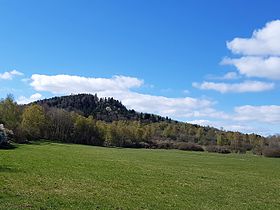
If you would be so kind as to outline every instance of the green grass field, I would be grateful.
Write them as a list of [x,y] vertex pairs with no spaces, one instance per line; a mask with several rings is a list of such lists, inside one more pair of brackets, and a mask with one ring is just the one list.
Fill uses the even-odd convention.
[[96,147],[79,145],[47,143],[28,145],[19,145],[15,150],[0,150],[0,209],[131,209],[280,209],[280,160],[249,155],[232,154],[228,155],[167,150],[125,149]]

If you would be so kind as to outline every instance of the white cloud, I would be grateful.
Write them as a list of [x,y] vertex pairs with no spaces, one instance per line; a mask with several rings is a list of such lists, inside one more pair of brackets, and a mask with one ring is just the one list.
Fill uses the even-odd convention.
[[238,121],[256,121],[265,123],[276,124],[280,124],[280,106],[276,105],[256,106],[247,105],[243,106],[237,107],[234,109],[235,111],[234,119]]
[[190,94],[190,91],[186,89],[182,91],[184,92],[182,93],[186,94]]
[[143,81],[133,77],[119,76],[115,76],[112,78],[93,78],[77,76],[65,75],[57,75],[51,76],[45,75],[33,74],[31,78],[31,82],[30,84],[35,90],[40,91],[47,91],[51,92],[55,94],[65,94],[78,93],[85,92],[90,93],[102,91],[127,90],[131,88],[140,87],[143,83]]
[[197,120],[192,120],[188,121],[188,123],[200,125],[205,126],[211,126],[211,124],[212,122],[208,120],[204,119],[195,119]]
[[274,88],[274,83],[263,82],[259,81],[244,81],[246,82],[238,83],[221,83],[209,82],[197,83],[193,83],[193,87],[198,88],[204,90],[213,90],[217,91],[221,93],[225,93],[232,92],[236,93],[253,92],[258,92],[270,90]]
[[229,80],[238,79],[239,77],[239,75],[235,72],[229,72],[225,74],[221,79],[225,80]]
[[193,120],[188,123],[191,123],[196,124],[204,126],[211,126],[217,128],[226,130],[231,131],[237,131],[247,133],[251,133],[256,132],[257,129],[260,132],[258,133],[262,133],[262,130],[256,128],[248,125],[241,124],[240,122],[229,121],[213,120],[199,119],[197,120]]
[[30,78],[25,78],[21,79],[22,82],[26,83],[30,82]]
[[226,74],[222,76],[217,76],[209,75],[208,74],[207,79],[216,80],[233,80],[241,78],[239,77],[241,76],[237,74],[239,73],[233,72],[230,72],[226,73]]
[[265,58],[265,57],[245,56],[247,57],[243,57],[235,59],[226,58],[220,63],[228,65],[233,65],[239,70],[240,74],[246,75],[248,77],[253,77],[266,78],[274,80],[276,79],[280,80],[280,57],[269,57]]
[[[190,117],[210,115],[210,114],[215,115],[216,111],[210,107],[215,103],[208,100],[188,97],[180,98],[170,98],[161,96],[157,96],[145,94],[142,94],[130,91],[130,92],[121,93],[117,96],[115,95],[116,98],[121,100],[128,108],[136,110],[140,112],[147,112],[159,114],[159,115],[172,117],[177,119],[180,118],[186,118]],[[102,96],[110,95],[110,94],[98,93]]]
[[279,56],[280,54],[280,20],[277,20],[269,22],[262,29],[256,30],[253,33],[251,38],[234,38],[231,42],[227,42],[227,46],[233,53],[247,55],[258,55],[263,56],[272,55]]
[[14,76],[21,76],[24,74],[16,70],[12,70],[12,71],[1,73],[0,74],[0,79],[6,80],[10,80],[13,79]]
[[24,96],[20,96],[17,101],[18,104],[27,104],[31,102],[36,101],[40,99],[42,99],[42,95],[40,93],[36,93],[34,94],[29,97],[28,98]]

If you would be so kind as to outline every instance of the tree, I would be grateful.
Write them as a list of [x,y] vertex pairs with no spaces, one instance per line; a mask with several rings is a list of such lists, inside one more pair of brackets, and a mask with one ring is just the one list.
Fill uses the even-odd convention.
[[48,129],[45,135],[48,139],[57,139],[64,142],[70,142],[71,140],[71,136],[73,132],[74,126],[74,119],[72,118],[75,118],[74,113],[70,113],[62,109],[52,108],[47,112],[48,125]]
[[0,101],[0,122],[2,125],[3,123],[5,127],[14,131],[18,126],[20,121],[20,110],[16,102],[15,103],[12,95],[8,95],[6,98],[6,99]]
[[217,145],[222,146],[223,144],[223,139],[221,134],[217,134]]
[[91,115],[87,118],[79,115],[76,119],[76,120],[74,124],[74,142],[77,143],[91,145],[103,145],[104,141],[101,134],[97,128],[96,123],[96,122]]
[[31,139],[35,139],[42,138],[43,134],[42,136],[44,125],[45,127],[46,120],[43,108],[41,106],[34,104],[25,108],[23,113],[22,116],[21,127],[27,138]]
[[176,130],[174,125],[169,124],[164,130],[163,132],[163,136],[166,138],[169,138],[175,140],[176,138]]
[[231,140],[231,145],[230,145],[232,150],[236,152],[245,152],[246,150],[247,149],[243,148],[242,141],[242,134],[238,132],[234,132],[233,134],[233,138]]

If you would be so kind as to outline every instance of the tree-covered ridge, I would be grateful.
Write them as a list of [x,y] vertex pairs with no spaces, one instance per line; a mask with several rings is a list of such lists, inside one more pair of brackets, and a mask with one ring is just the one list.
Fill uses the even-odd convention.
[[92,116],[96,119],[108,122],[119,120],[135,120],[143,122],[153,122],[170,121],[170,119],[165,117],[158,116],[158,115],[143,113],[136,112],[135,110],[129,110],[119,101],[112,98],[98,98],[97,94],[93,95],[89,94],[79,94],[75,95],[71,95],[67,96],[55,97],[48,99],[40,100],[33,103],[44,106],[63,109],[67,111],[73,111],[79,113],[85,117]]

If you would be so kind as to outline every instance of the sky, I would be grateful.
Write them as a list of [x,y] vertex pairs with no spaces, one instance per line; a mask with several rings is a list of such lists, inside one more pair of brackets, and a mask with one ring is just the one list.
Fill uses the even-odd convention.
[[255,0],[253,5],[251,1],[235,0],[109,0],[49,0],[45,1],[21,0],[0,0],[0,98],[5,98],[7,94],[12,94],[19,105],[36,100],[56,96],[83,93],[96,93],[101,97],[113,97],[119,100],[129,108],[141,112],[148,112],[170,117],[177,120],[203,125],[208,125],[229,130],[266,135],[280,133],[280,17],[279,12],[280,2],[276,0]]

